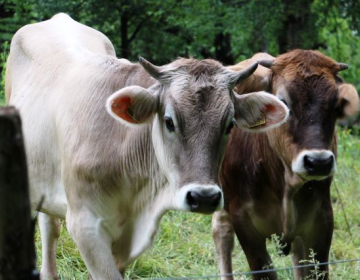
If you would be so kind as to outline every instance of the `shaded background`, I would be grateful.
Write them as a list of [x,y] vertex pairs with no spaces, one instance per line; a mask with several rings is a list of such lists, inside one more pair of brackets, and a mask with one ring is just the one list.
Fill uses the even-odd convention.
[[[360,0],[196,0],[100,0],[66,0],[0,0],[0,71],[4,66],[10,40],[15,32],[23,25],[48,19],[58,12],[65,12],[75,19],[102,32],[108,36],[114,45],[118,56],[134,61],[140,55],[156,64],[165,64],[180,56],[192,56],[196,58],[214,58],[226,65],[234,64],[259,52],[268,52],[274,56],[295,48],[318,49],[338,61],[350,64],[350,68],[342,73],[343,77],[360,91],[360,83],[357,78],[360,74]],[[4,84],[2,80],[0,95]]]

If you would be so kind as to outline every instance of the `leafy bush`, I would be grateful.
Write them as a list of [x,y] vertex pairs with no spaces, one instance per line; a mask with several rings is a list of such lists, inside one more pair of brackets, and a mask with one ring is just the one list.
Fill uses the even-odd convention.
[[3,50],[0,54],[0,69],[2,69],[1,73],[0,86],[0,105],[4,105],[5,103],[5,79],[6,65],[6,61],[9,48],[9,44],[7,41],[3,44],[2,49]]

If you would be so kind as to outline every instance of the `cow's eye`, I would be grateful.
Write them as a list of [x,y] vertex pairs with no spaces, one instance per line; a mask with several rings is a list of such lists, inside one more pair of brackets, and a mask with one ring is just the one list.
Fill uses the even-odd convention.
[[175,131],[175,127],[173,121],[171,117],[165,117],[165,124],[169,132],[173,132]]
[[231,132],[232,128],[236,125],[236,121],[234,120],[232,120],[228,126],[225,132],[226,136],[227,135]]

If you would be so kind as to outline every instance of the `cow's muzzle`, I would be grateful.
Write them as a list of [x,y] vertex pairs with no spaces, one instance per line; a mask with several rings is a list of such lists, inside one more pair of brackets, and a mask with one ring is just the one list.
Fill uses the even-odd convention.
[[336,164],[334,155],[331,151],[327,150],[306,150],[301,152],[293,162],[292,167],[293,172],[298,175],[305,179],[312,180],[320,180],[324,179],[329,176],[331,176],[335,173],[336,169]]
[[186,199],[191,211],[193,212],[197,212],[206,214],[210,214],[214,212],[218,206],[220,202],[221,197],[221,193],[217,192],[213,194],[207,194],[202,192],[196,191],[189,191],[187,194]]
[[178,205],[177,209],[183,210],[200,213],[207,214],[211,214],[214,212],[223,208],[223,195],[221,190],[218,185],[189,184],[182,187],[178,196],[177,197]]
[[334,157],[332,156],[327,157],[323,158],[319,158],[306,155],[305,157],[304,155],[304,166],[306,170],[308,175],[315,176],[328,176],[330,173],[333,167],[334,161]]

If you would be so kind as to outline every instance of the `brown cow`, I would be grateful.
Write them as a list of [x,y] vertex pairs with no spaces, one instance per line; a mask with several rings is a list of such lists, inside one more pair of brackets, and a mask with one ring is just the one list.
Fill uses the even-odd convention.
[[[213,220],[213,236],[220,259],[220,269],[222,274],[232,272],[231,253],[233,246],[234,230],[246,255],[251,270],[260,270],[271,265],[271,259],[266,249],[266,239],[274,233],[282,237],[281,241],[284,245],[283,252],[287,254],[292,253],[294,265],[298,265],[300,260],[308,258],[311,248],[316,254],[316,259],[321,262],[327,262],[333,231],[333,216],[330,198],[330,187],[333,175],[336,169],[336,138],[335,125],[337,119],[355,113],[359,107],[359,99],[354,86],[344,83],[337,73],[348,67],[344,64],[338,63],[317,51],[295,50],[275,58],[267,54],[259,54],[230,68],[240,70],[256,60],[270,69],[261,66],[246,82],[238,86],[236,90],[240,94],[260,89],[269,91],[281,99],[290,108],[290,116],[286,124],[263,134],[250,134],[238,129],[233,129],[227,148],[221,175],[225,204],[225,210],[215,214]],[[253,279],[277,279],[276,272],[254,274]],[[312,268],[294,270],[295,277],[299,279],[309,275]],[[321,266],[319,270],[328,272],[328,266]]]

